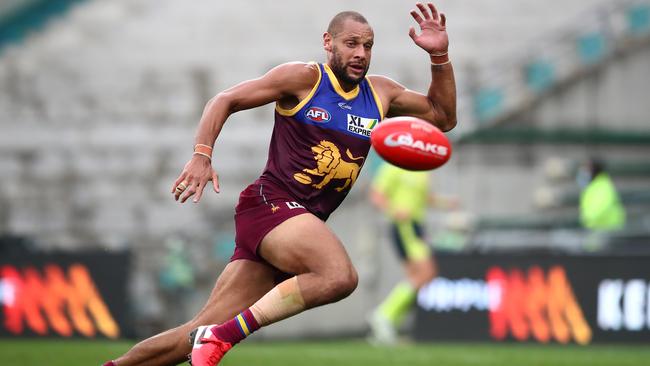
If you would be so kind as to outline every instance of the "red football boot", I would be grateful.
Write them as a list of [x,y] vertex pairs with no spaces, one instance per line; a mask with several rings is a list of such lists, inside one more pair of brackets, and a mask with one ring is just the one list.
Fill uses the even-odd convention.
[[223,357],[233,346],[231,343],[223,341],[216,337],[209,329],[216,325],[209,325],[207,326],[201,326],[197,328],[190,333],[189,340],[192,345],[192,350],[188,360],[191,366],[217,366]]

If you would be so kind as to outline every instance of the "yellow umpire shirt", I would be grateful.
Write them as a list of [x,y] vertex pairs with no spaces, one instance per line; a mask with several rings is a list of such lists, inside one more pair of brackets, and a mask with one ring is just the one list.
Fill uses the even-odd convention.
[[395,211],[406,211],[411,214],[411,218],[415,221],[422,221],[426,213],[426,209],[428,205],[428,196],[430,180],[428,171],[411,171],[403,169],[384,162],[377,172],[372,184],[373,189],[377,190],[385,195],[388,201],[388,213],[393,219]]

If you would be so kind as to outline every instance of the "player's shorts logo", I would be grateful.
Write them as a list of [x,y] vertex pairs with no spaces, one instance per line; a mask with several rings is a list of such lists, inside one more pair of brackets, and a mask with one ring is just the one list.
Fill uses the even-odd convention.
[[329,121],[330,121],[331,117],[330,113],[326,110],[322,108],[318,107],[310,107],[305,113],[305,117],[310,120],[316,122],[321,123],[325,123]]
[[[315,155],[316,165],[316,169],[303,169],[303,171],[294,174],[294,179],[303,184],[312,184],[313,188],[320,189],[329,184],[332,179],[344,179],[345,181],[342,186],[334,188],[339,192],[353,185],[357,178],[361,168],[360,165],[354,162],[348,162],[343,159],[339,149],[334,143],[327,141],[322,141],[317,145],[312,147],[311,150]],[[351,153],[349,149],[346,149],[346,154],[349,159],[355,161],[364,159],[364,157],[354,157]],[[319,184],[312,183],[312,176],[317,176],[324,177]]]
[[285,202],[288,208],[292,210],[295,209],[305,209],[303,208],[305,207],[297,202],[293,201],[291,202]]

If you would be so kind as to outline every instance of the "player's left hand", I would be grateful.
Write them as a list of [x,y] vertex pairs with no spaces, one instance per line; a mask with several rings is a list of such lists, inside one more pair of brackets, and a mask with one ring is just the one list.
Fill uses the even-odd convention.
[[418,36],[413,26],[409,30],[409,35],[417,45],[429,53],[434,55],[447,53],[449,42],[446,30],[446,18],[444,14],[438,12],[433,3],[428,3],[426,7],[423,3],[417,3],[416,5],[421,14],[416,10],[412,10],[410,13],[414,19],[420,26],[421,32]]

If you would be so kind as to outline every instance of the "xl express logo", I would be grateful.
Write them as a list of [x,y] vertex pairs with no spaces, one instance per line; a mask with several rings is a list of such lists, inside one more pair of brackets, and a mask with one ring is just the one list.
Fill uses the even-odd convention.
[[428,311],[442,313],[454,310],[466,312],[472,309],[488,312],[490,336],[496,340],[505,340],[510,334],[516,341],[526,341],[532,339],[544,343],[554,340],[560,343],[567,343],[572,340],[579,344],[589,344],[592,338],[592,331],[575,296],[563,266],[553,266],[546,272],[539,266],[532,266],[526,272],[517,268],[506,270],[498,266],[493,266],[487,271],[485,280],[439,278],[424,286],[418,293],[418,305]]
[[369,137],[373,128],[377,125],[378,121],[377,119],[366,118],[350,114],[347,114],[347,130],[353,133],[364,136]]
[[305,113],[305,117],[310,120],[314,122],[321,123],[325,123],[330,121],[331,117],[330,113],[326,110],[322,108],[318,107],[310,107]]
[[26,328],[41,336],[49,335],[51,331],[61,336],[68,337],[76,333],[86,337],[94,337],[99,333],[109,338],[117,338],[120,334],[120,330],[96,286],[87,267],[81,264],[72,264],[66,271],[57,264],[49,264],[44,266],[42,273],[34,267],[27,267],[21,270],[11,265],[0,266],[0,302],[4,315],[2,326],[11,333],[17,335],[25,335]]

